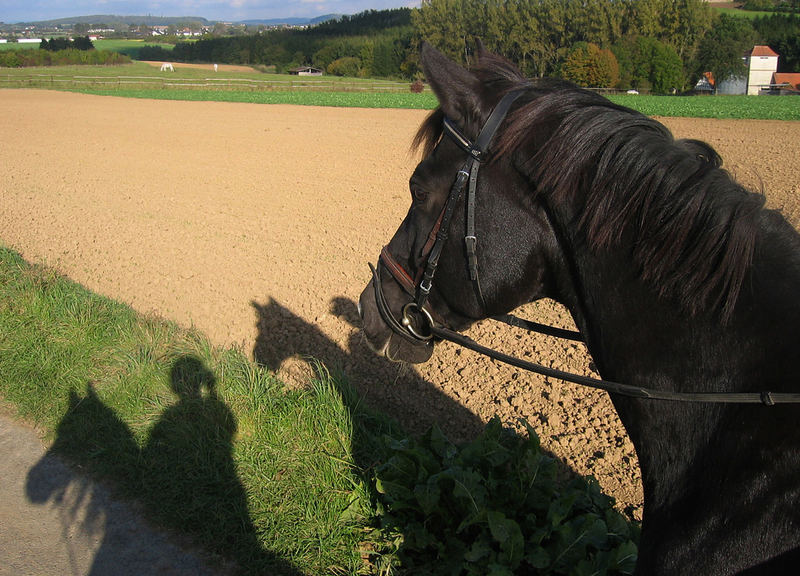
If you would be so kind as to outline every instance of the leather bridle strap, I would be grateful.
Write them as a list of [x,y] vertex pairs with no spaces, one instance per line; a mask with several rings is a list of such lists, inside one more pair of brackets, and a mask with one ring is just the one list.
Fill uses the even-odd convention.
[[417,288],[416,305],[420,309],[424,306],[430,293],[434,276],[438,266],[439,258],[449,234],[449,224],[455,210],[456,205],[460,197],[469,176],[468,168],[469,160],[459,171],[452,187],[441,216],[436,238],[427,257],[425,268]]
[[464,189],[468,189],[466,205],[465,243],[469,273],[481,309],[486,310],[486,305],[479,282],[475,230],[475,199],[480,163],[488,158],[489,146],[512,105],[528,89],[518,89],[504,95],[492,111],[473,144],[446,116],[443,121],[443,130],[469,157],[458,172],[443,208],[425,243],[421,255],[425,263],[414,279],[385,246],[382,250],[379,260],[404,290],[415,299],[404,307],[402,321],[398,322],[391,314],[383,295],[378,270],[372,270],[379,310],[393,331],[405,337],[410,336],[419,340],[428,341],[432,336],[428,330],[420,337],[421,331],[415,328],[412,318],[422,316],[429,320],[431,314],[424,308],[431,291],[440,256],[448,237],[451,219]]
[[735,393],[716,392],[704,393],[678,392],[652,389],[583,376],[551,368],[505,354],[479,344],[467,336],[433,323],[430,330],[434,336],[454,343],[509,365],[545,376],[624,396],[645,399],[710,403],[761,404],[768,406],[800,403],[800,393],[747,392]]
[[416,283],[402,265],[399,264],[389,251],[387,246],[384,246],[381,251],[379,261],[387,268],[390,273],[407,294],[408,293],[413,299],[415,297],[416,287]]
[[478,272],[477,249],[477,237],[475,231],[475,211],[477,183],[480,165],[489,158],[489,148],[496,133],[514,102],[528,89],[518,89],[505,94],[492,112],[473,143],[455,126],[449,118],[445,117],[443,122],[444,132],[463,150],[469,154],[468,166],[469,178],[467,189],[465,235],[464,239],[469,275],[473,285],[479,305],[482,310],[486,310],[486,303],[482,291]]

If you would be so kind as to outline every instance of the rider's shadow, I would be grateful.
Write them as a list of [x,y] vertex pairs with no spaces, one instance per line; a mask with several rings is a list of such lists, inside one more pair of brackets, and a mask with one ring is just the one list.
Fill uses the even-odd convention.
[[[330,313],[356,330],[351,333],[346,346],[341,346],[320,329],[270,297],[265,304],[251,302],[257,316],[257,335],[253,352],[254,359],[284,377],[289,364],[289,378],[296,376],[298,360],[312,358],[319,361],[331,371],[343,375],[360,398],[364,398],[370,407],[384,414],[390,415],[410,433],[419,435],[435,423],[452,439],[457,441],[472,437],[480,432],[484,425],[475,414],[445,394],[407,365],[394,364],[376,355],[366,344],[360,331],[360,321],[355,303],[344,297],[337,297],[330,302]],[[314,375],[307,370],[299,374],[300,379]]]
[[[113,567],[125,560],[137,562],[146,552],[136,542],[122,543],[119,534],[129,531],[132,522],[128,512],[115,505],[106,490],[83,473],[87,467],[104,479],[112,482],[129,474],[137,475],[139,449],[127,425],[101,401],[90,382],[84,397],[70,390],[67,411],[57,427],[55,441],[49,450],[28,472],[25,489],[30,502],[43,505],[49,503],[55,506],[60,526],[59,544],[55,547],[59,555],[65,558],[71,574],[84,573],[96,576],[113,574]],[[78,471],[71,470],[62,463],[61,457],[78,466]]]
[[215,376],[200,360],[192,356],[183,356],[174,363],[169,384],[179,400],[166,409],[150,431],[147,442],[142,450],[141,465],[142,472],[141,489],[153,511],[177,529],[190,529],[203,535],[203,539],[213,541],[220,550],[239,550],[247,556],[263,555],[254,526],[249,516],[246,493],[238,477],[233,458],[233,440],[237,427],[236,419],[226,404],[217,396]]
[[140,448],[128,426],[99,397],[90,383],[84,397],[71,391],[68,410],[58,425],[53,446],[28,475],[26,490],[31,502],[67,504],[63,531],[85,533],[100,541],[87,574],[96,576],[116,573],[121,559],[142,564],[142,573],[196,574],[207,573],[201,564],[171,568],[160,563],[170,559],[154,555],[151,550],[133,548],[137,539],[128,525],[120,528],[119,507],[113,500],[96,498],[92,483],[82,473],[61,481],[53,481],[48,472],[56,454],[114,485],[117,492],[140,503],[161,525],[175,529],[180,534],[189,534],[196,543],[209,544],[218,555],[234,560],[244,558],[250,566],[262,566],[266,573],[286,575],[300,574],[291,564],[262,547],[248,512],[246,493],[237,475],[233,458],[233,438],[237,426],[235,416],[215,392],[216,378],[200,360],[190,355],[176,359],[171,371],[170,386],[179,399],[164,411],[149,432],[146,443]]

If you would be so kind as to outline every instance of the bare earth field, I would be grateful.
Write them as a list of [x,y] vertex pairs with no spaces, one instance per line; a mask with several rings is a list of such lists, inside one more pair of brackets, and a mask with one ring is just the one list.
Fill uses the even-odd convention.
[[[392,365],[372,355],[359,335],[355,301],[370,277],[368,266],[403,218],[408,204],[407,181],[418,159],[408,152],[411,140],[426,112],[136,100],[41,91],[1,90],[0,103],[3,119],[0,141],[0,242],[21,252],[30,261],[46,263],[93,290],[201,330],[219,345],[238,345],[258,361],[278,371],[288,382],[301,386],[311,369],[303,359],[313,355],[333,370],[342,370],[371,405],[392,415],[415,433],[436,422],[455,440],[466,439],[496,413],[506,421],[527,418],[540,435],[543,446],[577,472],[595,475],[606,492],[639,518],[642,497],[636,455],[605,394],[517,371],[448,344],[439,345],[430,363],[416,367]],[[800,122],[664,119],[677,136],[707,140],[721,153],[729,170],[745,185],[766,191],[769,205],[783,210],[796,227],[800,221]],[[589,360],[583,346],[520,333],[486,323],[470,330],[475,339],[551,366],[589,374]],[[572,323],[564,308],[548,301],[527,306],[521,315],[567,327]]]

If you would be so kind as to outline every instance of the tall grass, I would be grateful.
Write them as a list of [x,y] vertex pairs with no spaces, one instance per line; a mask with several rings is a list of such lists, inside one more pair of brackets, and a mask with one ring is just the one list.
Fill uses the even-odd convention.
[[355,574],[365,569],[359,548],[367,536],[371,507],[369,492],[356,463],[353,446],[354,434],[360,438],[359,451],[369,452],[368,438],[377,438],[389,424],[360,410],[346,385],[320,371],[306,391],[289,391],[268,371],[248,361],[239,350],[213,348],[203,336],[157,317],[140,316],[128,307],[92,293],[47,269],[29,265],[14,251],[0,248],[0,396],[17,407],[20,414],[49,432],[53,450],[114,485],[121,495],[140,501],[152,519],[192,536],[197,544],[219,556],[236,561],[250,574]]

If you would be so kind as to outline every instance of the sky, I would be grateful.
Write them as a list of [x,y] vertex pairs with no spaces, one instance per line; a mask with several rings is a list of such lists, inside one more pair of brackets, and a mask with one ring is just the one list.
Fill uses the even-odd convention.
[[210,20],[233,21],[252,19],[266,19],[290,17],[314,17],[327,14],[354,14],[371,9],[379,10],[419,5],[419,0],[232,0],[225,2],[216,0],[0,0],[0,22],[12,23],[24,21],[34,21],[76,16],[102,14],[125,15],[146,15],[172,17],[187,16],[198,16]]

